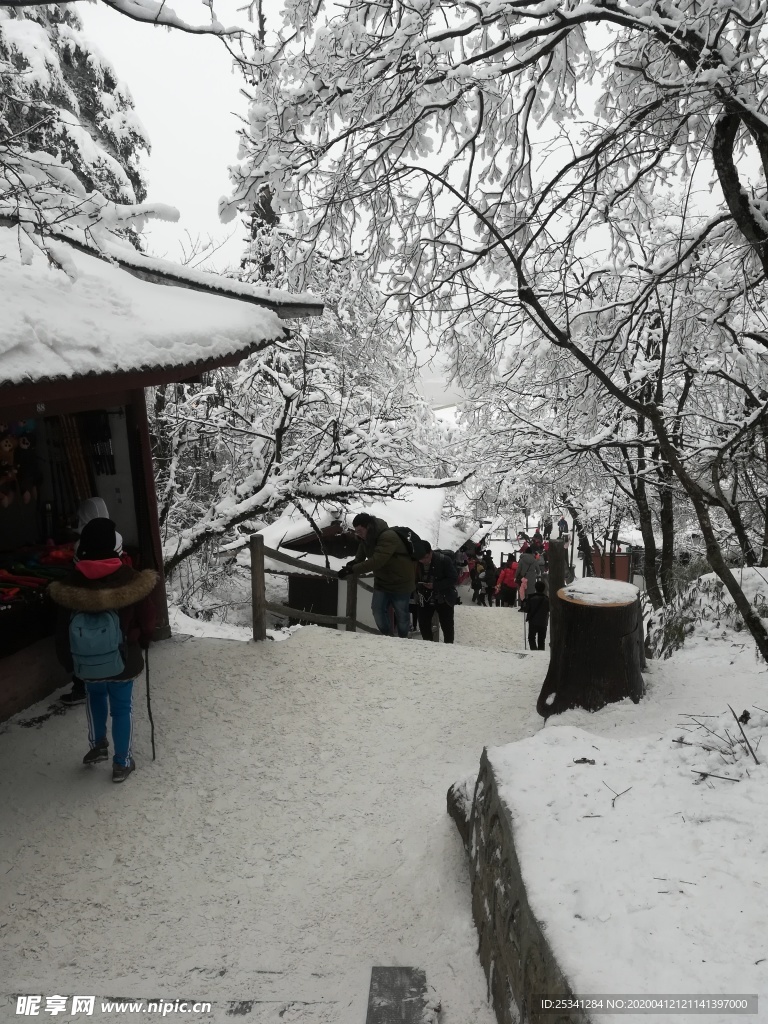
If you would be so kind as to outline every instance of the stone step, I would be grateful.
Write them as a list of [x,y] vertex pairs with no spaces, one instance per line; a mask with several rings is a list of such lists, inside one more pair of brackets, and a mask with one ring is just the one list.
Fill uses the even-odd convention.
[[437,1024],[440,1006],[428,992],[425,972],[421,969],[409,967],[372,967],[366,1024]]

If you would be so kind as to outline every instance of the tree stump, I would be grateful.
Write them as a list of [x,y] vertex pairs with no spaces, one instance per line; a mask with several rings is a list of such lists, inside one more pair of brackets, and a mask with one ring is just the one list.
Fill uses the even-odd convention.
[[552,636],[549,668],[537,702],[537,710],[544,718],[577,706],[594,712],[609,703],[630,697],[636,704],[644,694],[645,688],[641,670],[645,666],[642,619],[638,589],[631,584],[586,577],[558,590],[555,599],[557,606],[557,627]]

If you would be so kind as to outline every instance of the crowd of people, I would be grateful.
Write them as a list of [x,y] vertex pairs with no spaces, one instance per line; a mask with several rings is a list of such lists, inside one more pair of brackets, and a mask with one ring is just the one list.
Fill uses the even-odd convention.
[[[496,567],[491,551],[469,541],[457,552],[435,549],[408,529],[388,526],[385,521],[362,512],[353,519],[353,529],[360,543],[355,558],[341,569],[338,577],[374,573],[372,608],[375,622],[381,634],[405,637],[418,630],[424,640],[435,640],[433,629],[436,615],[446,643],[453,643],[455,636],[454,607],[461,602],[457,586],[469,582],[473,602],[479,606],[518,608],[526,617],[528,642],[531,650],[544,650],[549,614],[548,579],[548,552],[554,525],[552,516],[545,516],[531,537],[523,530],[516,536],[520,548],[508,556],[503,566]],[[559,539],[567,538],[569,524],[562,515],[557,524]]]

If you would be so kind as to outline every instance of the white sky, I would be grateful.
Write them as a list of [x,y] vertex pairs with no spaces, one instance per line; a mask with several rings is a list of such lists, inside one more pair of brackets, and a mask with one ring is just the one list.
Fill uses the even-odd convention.
[[[245,83],[240,73],[233,69],[231,57],[220,40],[136,23],[98,3],[76,6],[89,34],[132,93],[138,114],[152,141],[152,154],[142,160],[149,186],[149,200],[167,202],[181,210],[179,225],[156,224],[146,234],[151,254],[181,260],[181,241],[187,242],[185,232],[221,240],[235,234],[205,268],[221,270],[237,262],[243,247],[244,231],[239,224],[220,225],[217,212],[218,198],[229,191],[228,165],[236,161],[238,114],[244,115],[248,104],[240,91]],[[174,11],[190,23],[204,23],[209,13],[205,5],[191,0],[173,0]],[[237,12],[242,2],[228,0],[215,6],[218,19],[226,24],[248,24],[246,14]],[[281,0],[273,0],[276,11]]]

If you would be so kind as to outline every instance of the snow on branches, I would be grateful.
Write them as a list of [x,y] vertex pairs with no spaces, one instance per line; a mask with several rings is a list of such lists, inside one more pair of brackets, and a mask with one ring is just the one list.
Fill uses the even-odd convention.
[[[746,553],[767,539],[764,483],[743,469],[764,446],[768,424],[768,191],[768,119],[763,112],[768,90],[763,54],[768,41],[768,9],[757,0],[607,0],[597,5],[584,0],[393,1],[376,7],[359,0],[341,8],[297,0],[286,7],[286,23],[277,45],[257,56],[258,74],[232,200],[232,210],[269,186],[277,209],[291,214],[298,247],[325,252],[362,251],[413,324],[421,314],[449,348],[459,374],[482,372],[492,380],[496,413],[507,408],[575,456],[588,451],[622,462],[629,492],[639,483],[668,489],[674,479],[695,510],[710,558],[768,658],[768,633],[750,609],[722,557],[709,510],[722,509]],[[751,537],[740,499],[759,512]]]
[[149,148],[149,141],[135,111],[129,91],[117,77],[110,63],[90,44],[76,15],[66,6],[52,5],[14,9],[0,6],[0,216],[19,227],[21,249],[44,246],[53,263],[57,262],[53,247],[45,245],[46,234],[65,228],[82,232],[93,244],[99,232],[93,229],[139,231],[146,217],[177,218],[177,213],[164,205],[143,203],[146,190],[139,163],[141,151]]
[[279,515],[290,503],[312,511],[325,502],[340,506],[362,499],[396,495],[404,486],[447,486],[455,466],[441,449],[441,430],[415,388],[413,368],[379,320],[379,305],[375,292],[346,270],[330,269],[325,279],[326,311],[321,320],[297,324],[289,339],[246,361],[238,370],[220,370],[207,376],[203,385],[168,386],[156,391],[153,429],[167,572],[207,544],[230,540]]
[[[209,7],[210,19],[208,23],[199,25],[191,24],[177,15],[175,11],[162,0],[101,0],[105,5],[120,14],[133,20],[195,34],[204,34],[222,37],[242,36],[244,30],[237,26],[226,27],[219,22],[213,10],[213,0],[203,0],[204,6]],[[38,6],[37,0],[1,0],[0,7],[19,8]]]

